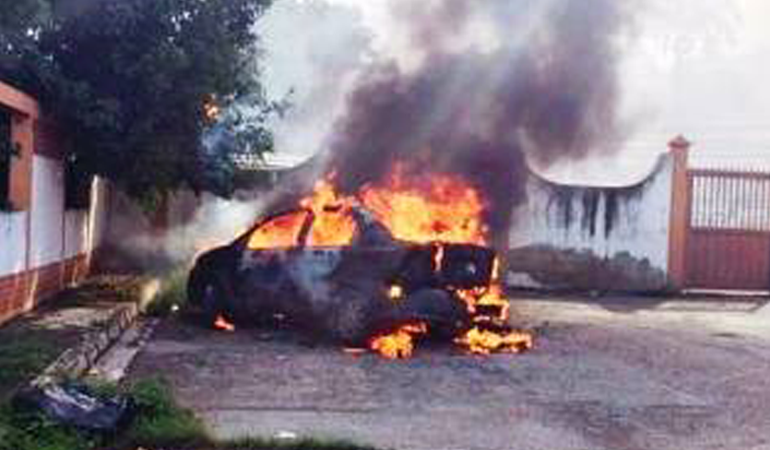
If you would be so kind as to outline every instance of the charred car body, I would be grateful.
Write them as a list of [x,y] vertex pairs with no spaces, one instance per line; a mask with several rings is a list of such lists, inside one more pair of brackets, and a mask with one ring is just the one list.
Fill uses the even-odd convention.
[[[470,327],[472,320],[458,292],[488,286],[493,276],[495,252],[488,248],[471,244],[415,243],[398,240],[371,213],[360,207],[325,211],[350,228],[350,239],[331,243],[318,238],[323,218],[309,209],[301,209],[271,216],[259,222],[229,245],[211,250],[198,258],[190,274],[188,285],[188,296],[192,303],[201,307],[211,324],[218,315],[234,323],[253,323],[278,317],[307,331],[352,345],[361,344],[374,335],[405,324],[416,322],[427,324],[432,334],[455,336]],[[279,229],[282,233],[276,241],[274,232]],[[271,242],[262,242],[270,235]]]

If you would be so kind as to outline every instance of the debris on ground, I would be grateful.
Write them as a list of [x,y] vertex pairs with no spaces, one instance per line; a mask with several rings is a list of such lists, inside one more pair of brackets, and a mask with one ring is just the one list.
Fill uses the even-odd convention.
[[60,425],[73,427],[85,431],[106,434],[114,434],[124,427],[130,420],[135,409],[131,400],[128,396],[120,395],[106,395],[97,393],[95,389],[84,384],[70,381],[62,383],[50,383],[43,385],[32,385],[19,391],[12,399],[12,404],[15,410],[27,413],[39,413],[49,420]]

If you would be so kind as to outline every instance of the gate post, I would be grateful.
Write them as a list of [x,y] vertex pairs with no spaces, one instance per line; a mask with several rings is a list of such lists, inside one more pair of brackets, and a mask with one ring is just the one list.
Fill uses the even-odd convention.
[[687,242],[690,214],[690,189],[687,168],[691,143],[681,135],[669,142],[669,151],[673,158],[674,164],[672,173],[671,194],[671,204],[669,230],[668,269],[669,284],[676,291],[686,288],[686,270]]

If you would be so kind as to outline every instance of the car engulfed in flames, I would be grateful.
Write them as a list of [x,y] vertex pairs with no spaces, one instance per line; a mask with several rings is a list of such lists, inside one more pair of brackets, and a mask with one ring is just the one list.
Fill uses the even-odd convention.
[[514,330],[508,325],[509,303],[500,285],[500,263],[495,251],[486,246],[486,231],[482,222],[483,204],[476,191],[452,177],[434,177],[419,186],[408,183],[398,169],[385,186],[367,188],[354,197],[339,195],[330,180],[318,182],[314,191],[296,209],[266,217],[228,245],[201,254],[191,272],[188,287],[190,301],[202,307],[207,321],[219,328],[232,330],[233,324],[281,321],[316,336],[341,342],[352,354],[367,349],[393,359],[411,357],[418,339],[430,337],[450,339],[471,353],[521,352],[533,347],[530,333]]

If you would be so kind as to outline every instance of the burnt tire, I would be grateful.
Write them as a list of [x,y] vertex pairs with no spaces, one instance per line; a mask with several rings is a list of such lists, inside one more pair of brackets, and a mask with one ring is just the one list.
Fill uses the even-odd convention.
[[379,312],[374,299],[360,291],[353,289],[344,289],[336,297],[336,302],[329,321],[328,334],[345,345],[354,346],[361,346],[366,344],[367,340],[373,332],[372,325]]
[[[237,251],[230,246],[213,249],[207,252],[197,258],[193,267],[190,272],[187,287],[187,291],[188,303],[193,306],[202,306],[203,302],[203,296],[206,286],[212,283],[221,283],[232,278],[226,276],[235,273],[235,269],[237,262]],[[218,281],[213,281],[218,278],[222,279]]]
[[203,304],[203,295],[205,286],[208,278],[210,278],[209,273],[203,267],[196,265],[190,272],[186,288],[187,292],[187,303],[192,306],[199,307]]
[[196,286],[196,295],[198,295],[198,304],[201,314],[201,319],[203,326],[211,327],[220,315],[230,323],[235,322],[234,311],[232,306],[233,298],[233,290],[227,281],[221,276],[217,274],[210,274],[212,275],[201,280],[199,285]]
[[438,289],[422,289],[410,295],[397,307],[394,318],[399,323],[422,322],[427,323],[433,335],[440,337],[453,337],[463,330],[468,328],[471,320],[464,303],[452,293]]

